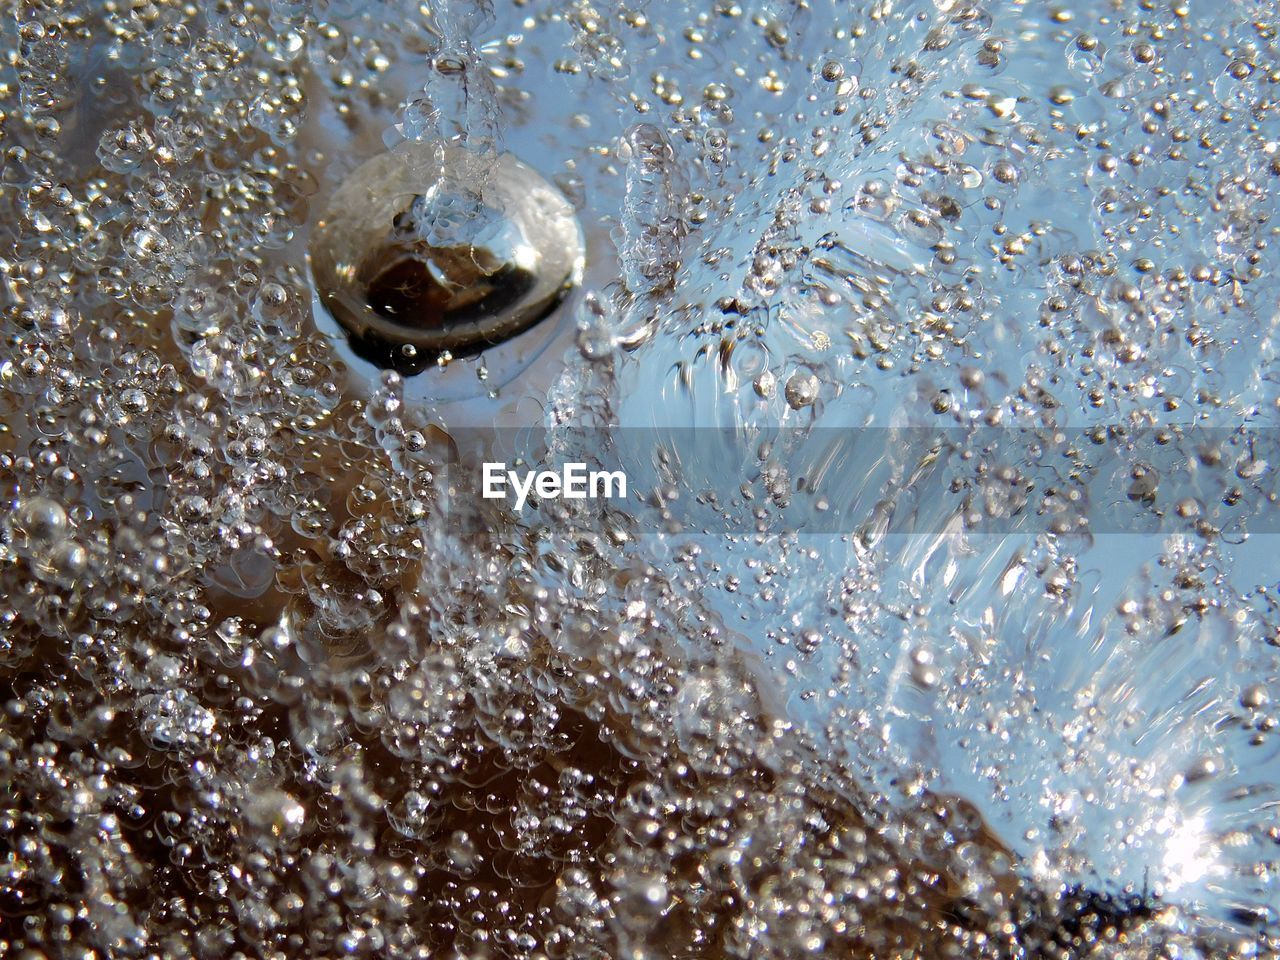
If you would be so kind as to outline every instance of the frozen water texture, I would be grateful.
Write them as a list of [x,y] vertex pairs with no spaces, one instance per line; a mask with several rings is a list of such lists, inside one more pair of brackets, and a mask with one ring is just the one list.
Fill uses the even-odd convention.
[[[72,4],[46,0],[6,10],[0,79],[3,529],[1,535],[0,911],[5,948],[54,954],[67,944],[113,956],[785,957],[1277,956],[1277,579],[1276,553],[1278,50],[1269,3],[609,2]],[[547,320],[476,355],[442,356],[405,377],[353,351],[314,287],[308,251],[322,213],[364,163],[389,151],[452,157],[450,190],[424,176],[414,216],[438,246],[496,213],[482,202],[509,153],[573,201],[587,251],[580,288]],[[625,504],[546,502],[520,516],[468,498],[460,467],[479,454],[623,464],[637,496]]]

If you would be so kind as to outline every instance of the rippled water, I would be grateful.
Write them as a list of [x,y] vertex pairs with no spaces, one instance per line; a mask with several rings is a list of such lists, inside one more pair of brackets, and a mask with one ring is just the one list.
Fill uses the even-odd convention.
[[[0,468],[7,506],[0,531],[0,952],[17,956],[760,957],[1255,957],[1280,953],[1278,687],[1276,190],[1280,183],[1277,18],[1271,3],[565,2],[75,4],[44,0],[4,8],[0,172]],[[626,501],[536,499],[523,511],[478,496],[478,464],[489,459],[625,470]]]

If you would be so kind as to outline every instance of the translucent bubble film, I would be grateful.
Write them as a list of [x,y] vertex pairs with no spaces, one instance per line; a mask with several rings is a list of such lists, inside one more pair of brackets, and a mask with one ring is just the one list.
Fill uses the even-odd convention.
[[0,0],[0,957],[469,960],[1217,960],[1280,957],[1280,13],[1265,0]]

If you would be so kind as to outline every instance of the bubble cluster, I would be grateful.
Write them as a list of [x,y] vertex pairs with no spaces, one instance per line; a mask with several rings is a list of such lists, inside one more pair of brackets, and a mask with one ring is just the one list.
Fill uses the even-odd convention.
[[[273,0],[256,4],[39,0],[5,13],[0,89],[0,954],[17,956],[603,958],[1251,958],[1280,956],[1276,879],[1280,655],[1275,468],[1280,55],[1272,10],[1252,3],[689,2]],[[465,495],[475,449],[529,463],[540,453],[628,470],[635,496],[611,503],[543,500],[522,513]],[[379,288],[398,242],[428,271]],[[511,263],[551,286],[516,289]],[[463,314],[473,338],[438,336]],[[440,316],[407,335],[426,301]]]

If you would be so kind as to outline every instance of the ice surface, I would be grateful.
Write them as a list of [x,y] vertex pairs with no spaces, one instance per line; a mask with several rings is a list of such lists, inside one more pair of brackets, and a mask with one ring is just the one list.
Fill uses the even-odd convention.
[[[6,8],[0,83],[0,300],[2,319],[0,606],[0,940],[14,956],[765,957],[1248,957],[1277,955],[1278,663],[1276,190],[1280,180],[1276,19],[1270,3],[602,2],[587,0],[78,4],[46,0]],[[582,281],[552,316],[493,348],[386,371],[325,310],[308,255],[319,218],[363,164],[408,144],[460,158],[449,191],[425,175],[414,208],[434,245],[476,229],[486,191],[518,157],[573,203],[587,251]],[[625,467],[633,494],[625,503],[545,501],[520,514],[474,497],[474,464],[487,457]]]

